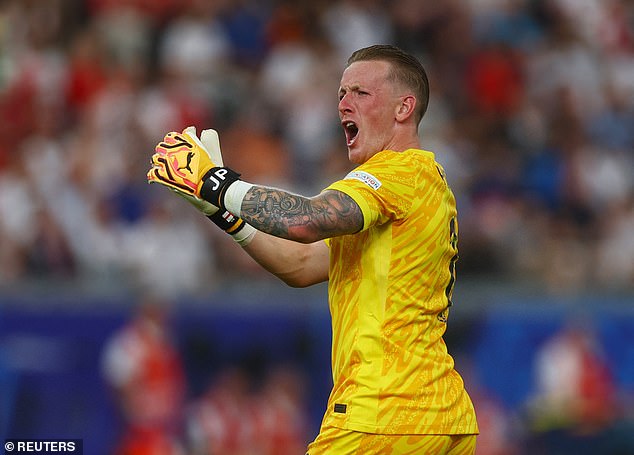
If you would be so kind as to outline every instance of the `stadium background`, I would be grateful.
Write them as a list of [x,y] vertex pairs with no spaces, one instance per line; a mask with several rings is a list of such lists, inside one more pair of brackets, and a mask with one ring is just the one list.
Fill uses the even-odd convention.
[[[88,454],[109,454],[121,440],[127,429],[106,350],[119,333],[154,305],[163,309],[172,349],[183,371],[176,434],[183,446],[190,447],[187,419],[207,389],[237,370],[247,384],[238,400],[262,394],[268,379],[281,369],[294,378],[296,403],[305,420],[304,439],[314,436],[329,388],[329,325],[325,289],[290,290],[264,274],[232,242],[180,200],[144,182],[152,147],[168,131],[192,125],[219,129],[225,163],[241,172],[246,180],[314,193],[349,169],[336,110],[336,90],[342,66],[352,50],[376,42],[392,42],[419,56],[429,70],[432,98],[421,128],[423,143],[446,168],[460,208],[460,256],[454,306],[446,338],[477,406],[482,432],[478,453],[631,453],[634,402],[634,2],[619,0],[284,1],[224,0],[4,0],[0,5],[0,437],[82,437]],[[263,446],[253,445],[246,453],[265,453]]]

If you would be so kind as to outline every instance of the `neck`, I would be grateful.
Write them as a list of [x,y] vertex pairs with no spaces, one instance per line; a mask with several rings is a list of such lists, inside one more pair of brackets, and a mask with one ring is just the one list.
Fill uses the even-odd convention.
[[401,133],[394,136],[390,149],[399,152],[414,148],[419,150],[421,146],[419,135],[418,137],[418,131],[416,127],[408,127],[400,132]]

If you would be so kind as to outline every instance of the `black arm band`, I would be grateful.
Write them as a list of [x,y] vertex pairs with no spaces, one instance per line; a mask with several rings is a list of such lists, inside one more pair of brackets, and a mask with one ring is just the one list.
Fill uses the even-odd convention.
[[201,198],[220,208],[220,211],[225,211],[224,198],[224,194],[229,186],[236,181],[239,180],[240,174],[226,167],[214,167],[207,172],[203,178],[203,184],[200,190],[200,194]]
[[241,230],[245,225],[246,223],[240,218],[223,209],[220,209],[212,215],[209,215],[207,218],[209,219],[219,227],[226,232],[230,234],[235,234]]

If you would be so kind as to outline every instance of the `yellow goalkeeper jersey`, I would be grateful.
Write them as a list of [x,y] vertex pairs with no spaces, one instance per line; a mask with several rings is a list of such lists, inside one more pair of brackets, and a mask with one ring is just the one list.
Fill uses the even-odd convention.
[[411,149],[404,152],[382,151],[327,188],[344,192],[357,202],[364,216],[364,226],[360,233],[330,239],[329,302],[332,319],[332,366],[334,383],[323,424],[345,429],[380,434],[477,434],[478,430],[473,406],[442,337],[445,332],[455,274],[458,229],[455,199],[445,179],[444,171],[431,152]]

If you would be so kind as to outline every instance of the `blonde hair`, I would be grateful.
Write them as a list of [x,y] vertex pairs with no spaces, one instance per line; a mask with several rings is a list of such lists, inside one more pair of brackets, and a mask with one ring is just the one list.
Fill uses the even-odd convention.
[[395,46],[389,45],[374,45],[357,50],[351,54],[347,62],[347,66],[359,61],[372,61],[372,60],[388,62],[391,66],[391,70],[388,77],[391,81],[400,83],[409,89],[412,90],[417,100],[415,111],[415,117],[417,125],[421,121],[427,109],[429,101],[429,81],[425,70],[420,62],[417,58]]

